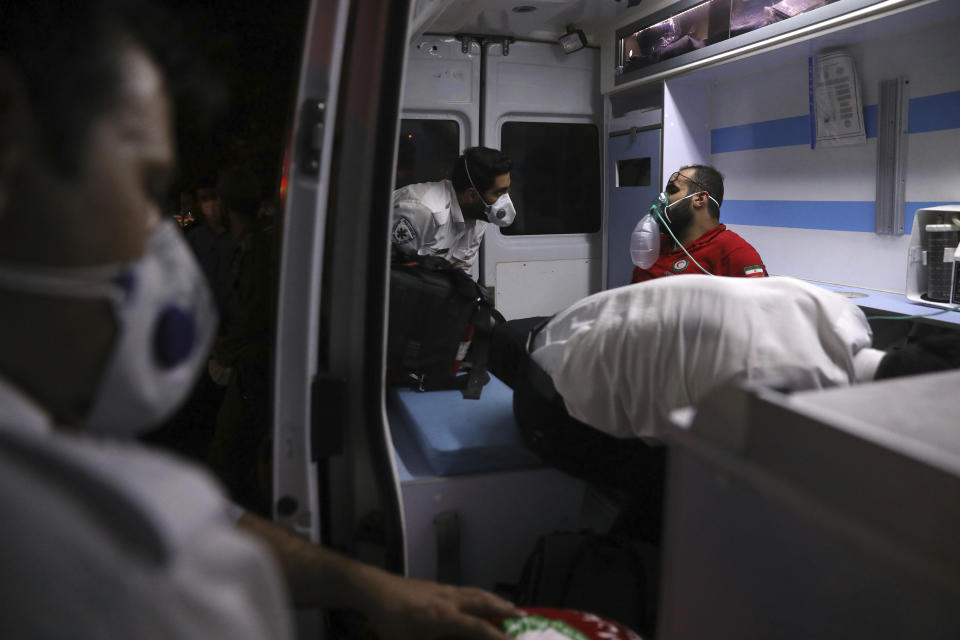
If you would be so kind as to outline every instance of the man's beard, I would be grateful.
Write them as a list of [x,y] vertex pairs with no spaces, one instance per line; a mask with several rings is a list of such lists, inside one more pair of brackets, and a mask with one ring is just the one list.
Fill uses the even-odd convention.
[[693,216],[691,202],[690,198],[679,202],[669,208],[665,216],[668,220],[667,225],[674,236],[677,236],[678,240],[682,232],[691,224]]

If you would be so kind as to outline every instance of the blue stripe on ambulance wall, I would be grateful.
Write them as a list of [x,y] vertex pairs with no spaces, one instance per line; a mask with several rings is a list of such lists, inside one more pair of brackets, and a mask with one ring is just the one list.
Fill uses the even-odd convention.
[[711,130],[711,153],[717,153],[804,144],[809,144],[809,133],[810,121],[809,116],[799,116],[755,123],[721,128]]
[[[782,201],[725,200],[721,209],[721,222],[727,224],[843,231],[873,232],[875,228],[875,203],[871,201]],[[905,230],[908,234],[912,228],[914,214],[918,209],[950,204],[946,202],[907,202],[905,206]]]
[[955,128],[960,128],[960,91],[938,94],[909,100],[908,129],[909,133],[916,133]]
[[[810,144],[810,120],[808,115],[800,116],[721,128],[711,130],[711,153],[719,153],[786,146]],[[910,99],[909,104],[908,133],[917,133],[960,128],[960,91]],[[878,126],[878,105],[869,105],[863,108],[866,137],[871,138],[876,137]]]

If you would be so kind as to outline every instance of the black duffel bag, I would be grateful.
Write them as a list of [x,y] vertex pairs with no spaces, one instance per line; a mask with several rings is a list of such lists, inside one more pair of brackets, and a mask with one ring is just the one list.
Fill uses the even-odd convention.
[[[461,389],[464,398],[477,399],[489,378],[486,369],[492,328],[503,317],[494,309],[489,292],[460,269],[435,256],[407,256],[397,255],[391,265],[390,297],[387,357],[387,382],[409,384],[420,390]],[[465,360],[471,364],[468,371],[462,371]]]

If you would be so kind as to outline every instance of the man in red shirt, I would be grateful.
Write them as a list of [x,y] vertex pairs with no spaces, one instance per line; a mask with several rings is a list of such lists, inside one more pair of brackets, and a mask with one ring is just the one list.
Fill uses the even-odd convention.
[[634,267],[632,282],[641,282],[664,276],[702,272],[690,258],[711,274],[723,276],[756,277],[767,276],[767,271],[757,251],[741,237],[719,222],[719,209],[723,199],[723,177],[715,168],[704,165],[692,165],[681,168],[669,178],[665,191],[669,200],[667,222],[670,230],[683,247],[679,246],[665,229],[661,239],[659,257],[649,268]]

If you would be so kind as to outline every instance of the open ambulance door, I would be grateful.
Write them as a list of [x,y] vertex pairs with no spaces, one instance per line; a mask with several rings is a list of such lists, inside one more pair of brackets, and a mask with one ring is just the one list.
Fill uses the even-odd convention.
[[383,408],[383,368],[389,244],[388,227],[409,2],[401,0],[315,0],[310,8],[298,88],[282,230],[273,390],[273,515],[276,521],[316,542],[356,554],[355,536],[361,521],[376,523],[380,563],[393,572],[404,572],[403,533],[395,472]]

